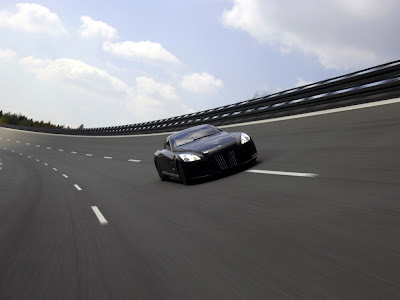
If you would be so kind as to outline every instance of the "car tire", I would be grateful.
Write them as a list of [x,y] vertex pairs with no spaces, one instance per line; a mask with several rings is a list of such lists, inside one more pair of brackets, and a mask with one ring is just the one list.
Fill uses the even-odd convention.
[[182,164],[178,162],[177,165],[177,167],[179,175],[181,181],[184,185],[188,185],[189,183],[188,179],[185,174]]
[[166,179],[165,175],[163,174],[160,168],[158,163],[156,162],[158,161],[155,161],[155,165],[159,176],[161,180],[161,181],[165,181]]

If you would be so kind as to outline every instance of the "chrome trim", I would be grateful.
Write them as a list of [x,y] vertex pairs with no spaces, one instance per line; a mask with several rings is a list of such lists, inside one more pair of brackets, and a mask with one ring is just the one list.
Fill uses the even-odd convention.
[[224,170],[228,168],[228,167],[222,154],[219,154],[215,155],[215,158],[221,170]]
[[237,162],[234,151],[233,150],[229,150],[228,152],[228,156],[230,161],[231,166],[233,167],[237,165]]

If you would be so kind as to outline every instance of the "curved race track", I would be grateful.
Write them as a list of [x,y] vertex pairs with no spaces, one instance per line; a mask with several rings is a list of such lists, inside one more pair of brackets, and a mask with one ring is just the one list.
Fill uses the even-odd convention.
[[188,186],[173,182],[160,182],[154,167],[152,155],[162,144],[166,135],[138,137],[76,137],[48,135],[0,128],[0,299],[194,299],[337,298],[398,298],[400,291],[400,134],[400,103],[296,119],[228,128],[227,131],[245,131],[253,137],[259,152],[259,162],[253,169],[317,174],[316,178],[241,172],[220,179]]

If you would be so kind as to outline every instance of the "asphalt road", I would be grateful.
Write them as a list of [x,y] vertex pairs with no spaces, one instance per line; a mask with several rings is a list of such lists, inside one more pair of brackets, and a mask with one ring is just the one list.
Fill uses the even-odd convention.
[[160,182],[153,164],[153,153],[162,146],[165,136],[90,138],[46,135],[0,128],[0,299],[245,299],[298,298],[399,299],[400,292],[400,103],[377,107],[277,122],[230,128],[226,131],[244,131],[252,136],[258,149],[259,157],[255,170],[314,173],[317,177],[304,177],[240,172],[214,180],[187,186],[174,182]]

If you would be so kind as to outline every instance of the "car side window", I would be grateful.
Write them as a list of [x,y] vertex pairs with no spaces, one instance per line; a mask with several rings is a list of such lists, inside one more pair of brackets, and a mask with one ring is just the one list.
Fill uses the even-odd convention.
[[169,140],[166,140],[164,147],[164,149],[171,150],[170,144]]

